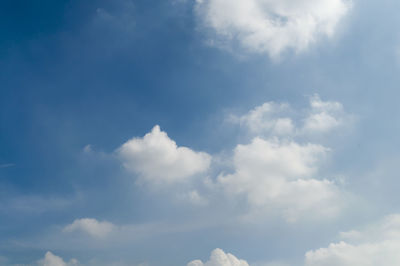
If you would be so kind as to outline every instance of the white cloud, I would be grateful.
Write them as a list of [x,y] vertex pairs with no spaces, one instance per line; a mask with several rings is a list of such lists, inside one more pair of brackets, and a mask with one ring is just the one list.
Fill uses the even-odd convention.
[[195,260],[188,263],[187,266],[249,266],[249,265],[246,261],[238,259],[233,255],[229,253],[225,253],[222,249],[216,248],[218,249],[213,250],[210,257],[209,261],[208,261],[204,263],[203,262],[199,260]]
[[255,134],[284,135],[290,135],[294,133],[295,128],[293,124],[292,119],[288,117],[280,116],[291,108],[288,104],[279,104],[272,102],[267,102],[249,111],[247,114],[239,117],[237,116],[231,116],[230,121],[238,123],[243,127],[247,128],[251,133]]
[[38,263],[39,266],[71,266],[78,265],[78,261],[75,259],[71,259],[70,262],[66,262],[60,257],[55,255],[49,251],[45,254],[45,255],[44,259],[40,260]]
[[304,133],[317,133],[321,132],[324,133],[329,131],[343,124],[347,118],[347,116],[344,112],[342,104],[338,102],[328,101],[322,101],[318,95],[314,95],[314,96],[310,98],[310,105],[311,109],[309,113],[308,117],[305,118],[303,129]]
[[351,2],[347,0],[297,0],[297,1],[285,0],[197,0],[196,8],[198,16],[205,25],[215,31],[217,38],[213,41],[220,42],[218,43],[236,41],[243,47],[250,52],[262,53],[267,53],[272,57],[277,57],[283,52],[289,49],[292,49],[297,52],[304,50],[322,36],[329,37],[333,36],[340,21],[348,12],[351,6]]
[[[71,259],[68,263],[62,258],[48,251],[46,253],[44,258],[32,264],[28,264],[25,266],[31,266],[35,265],[40,266],[148,266],[151,265],[145,262],[137,264],[130,262],[125,262],[121,260],[115,261],[104,260],[100,260],[96,258],[91,259],[85,263],[82,263],[75,259]],[[11,264],[2,263],[1,265],[11,265]],[[3,262],[0,256],[0,263]],[[11,266],[17,266],[15,263]],[[3,261],[6,262],[6,260]]]
[[[322,101],[317,94],[310,98],[310,106],[304,110],[294,110],[287,104],[268,102],[253,109],[243,116],[230,116],[231,121],[240,125],[250,132],[251,139],[250,143],[237,145],[233,152],[218,166],[218,155],[214,157],[214,167],[207,174],[215,173],[213,176],[201,175],[204,180],[189,178],[206,172],[210,167],[211,157],[208,153],[194,151],[186,147],[180,147],[155,125],[151,132],[140,138],[132,138],[115,151],[126,169],[139,175],[139,180],[153,184],[164,184],[175,185],[180,182],[187,181],[184,187],[178,187],[185,191],[169,190],[178,199],[199,206],[211,205],[215,199],[222,197],[232,203],[245,199],[245,213],[239,217],[272,216],[283,216],[288,222],[294,222],[300,219],[326,219],[338,214],[344,203],[344,194],[336,183],[319,174],[321,166],[330,149],[313,141],[316,134],[325,133],[344,123],[345,114],[342,106],[339,102]],[[328,120],[322,119],[310,126],[312,117],[321,113],[339,122],[334,125]],[[319,213],[314,212],[318,207]]]
[[332,116],[327,113],[323,112],[320,113],[314,114],[313,114],[308,117],[305,124],[305,129],[308,131],[326,131],[330,129],[339,125],[339,121]]
[[111,223],[106,221],[100,222],[95,219],[89,218],[84,218],[80,219],[76,219],[73,223],[66,226],[63,230],[65,232],[73,232],[77,231],[86,233],[93,237],[97,237],[99,238],[104,237],[108,235],[113,231],[116,230],[116,226]]
[[[216,182],[226,193],[230,198],[244,197],[253,209],[253,214],[257,214],[277,212],[284,216],[288,221],[294,221],[300,218],[327,218],[338,214],[343,204],[343,198],[344,194],[334,182],[324,178],[318,177],[318,171],[330,149],[314,141],[324,134],[328,134],[337,128],[348,124],[350,115],[346,114],[341,103],[333,101],[322,101],[318,95],[313,95],[309,101],[309,107],[304,109],[296,110],[286,103],[267,102],[253,109],[241,116],[233,115],[229,116],[230,121],[238,124],[248,132],[252,138],[251,143],[236,146],[232,159],[233,173],[221,173]],[[318,214],[314,211],[317,207],[319,210]]]
[[330,133],[335,129],[345,125],[349,123],[351,116],[346,113],[341,103],[334,101],[324,101],[316,94],[309,98],[309,107],[303,110],[293,110],[289,104],[283,103],[267,102],[254,108],[242,116],[232,115],[227,119],[231,122],[235,123],[248,130],[250,134],[258,136],[277,137],[292,137]]
[[190,177],[208,170],[211,160],[211,156],[203,152],[196,152],[186,147],[178,147],[176,143],[168,137],[167,133],[160,130],[158,125],[153,128],[151,132],[146,134],[143,138],[133,138],[121,146],[117,151],[118,156],[122,161],[125,168],[130,171],[139,174],[142,179],[154,183],[172,183],[186,180]]
[[388,266],[396,266],[400,265],[400,215],[396,214],[388,216],[378,223],[370,226],[360,231],[353,230],[349,232],[341,233],[341,237],[345,240],[338,243],[331,243],[327,248],[323,248],[316,250],[307,252],[305,256],[305,266],[379,266],[383,265]]
[[320,180],[313,178],[321,160],[329,150],[321,145],[313,144],[301,145],[292,141],[283,141],[276,139],[266,140],[255,137],[249,145],[238,145],[235,150],[233,160],[235,173],[218,176],[218,182],[229,196],[234,198],[240,195],[244,195],[250,205],[255,209],[269,213],[273,210],[279,210],[285,216],[288,221],[295,221],[301,215],[311,215],[317,207],[319,217],[335,215],[340,207],[339,190],[333,182],[326,180]]

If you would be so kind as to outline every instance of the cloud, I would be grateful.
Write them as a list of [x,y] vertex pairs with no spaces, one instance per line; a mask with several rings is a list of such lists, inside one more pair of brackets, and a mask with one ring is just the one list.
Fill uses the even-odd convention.
[[338,243],[332,243],[326,248],[321,248],[317,250],[307,252],[305,256],[305,266],[379,266],[383,265],[388,266],[395,266],[400,265],[400,236],[400,214],[395,214],[386,217],[378,223],[371,225],[360,231],[353,230],[349,232],[341,233],[341,237],[343,240]]
[[[231,115],[228,120],[241,126],[250,136],[250,143],[236,145],[231,159],[233,171],[220,174],[217,179],[217,183],[231,199],[243,196],[255,213],[279,213],[292,222],[300,218],[327,218],[335,216],[343,206],[344,194],[336,183],[327,179],[318,176],[318,171],[331,149],[319,144],[317,140],[321,140],[320,136],[329,134],[339,127],[349,124],[351,116],[346,113],[341,103],[334,101],[324,101],[317,95],[312,95],[309,100],[309,106],[304,109],[296,110],[286,103],[267,102],[254,108],[244,115]],[[315,208],[319,209],[318,215],[314,212]]]
[[249,265],[246,261],[238,259],[233,255],[229,253],[225,253],[222,249],[216,248],[218,249],[213,250],[210,257],[209,261],[208,261],[204,263],[203,262],[199,260],[195,260],[188,263],[187,266],[249,266]]
[[324,101],[316,94],[309,98],[309,107],[304,110],[295,110],[287,103],[283,103],[267,102],[254,108],[242,116],[232,115],[227,119],[231,122],[238,124],[252,135],[261,136],[291,137],[311,135],[324,134],[331,132],[335,129],[345,125],[350,122],[351,116],[346,113],[342,104],[335,101]]
[[132,34],[135,29],[136,23],[134,15],[135,13],[135,7],[132,1],[119,0],[113,2],[113,10],[109,10],[102,8],[97,8],[95,17],[93,19],[93,25],[98,27],[104,31],[115,31],[121,34]]
[[321,37],[332,37],[336,30],[338,24],[341,20],[348,12],[351,7],[351,2],[346,0],[299,0],[294,2],[289,0],[249,0],[245,1],[237,0],[196,0],[196,11],[203,24],[214,31],[216,36],[213,41],[224,45],[228,45],[233,42],[238,42],[240,46],[251,52],[258,53],[266,53],[275,58],[285,51],[291,49],[297,52],[303,51],[316,41]]
[[321,160],[329,150],[321,145],[313,144],[306,144],[302,145],[292,141],[284,141],[276,139],[266,140],[258,137],[253,139],[251,143],[246,145],[239,145],[235,148],[233,160],[235,172],[231,174],[223,174],[218,177],[218,184],[222,186],[228,196],[234,198],[243,194],[252,208],[257,210],[261,209],[267,213],[277,209],[285,216],[288,221],[294,221],[301,215],[311,215],[317,207],[319,217],[336,215],[340,206],[339,191],[334,183],[325,179],[321,180],[313,178]]
[[295,127],[291,118],[287,117],[278,117],[290,110],[290,106],[287,104],[279,104],[272,102],[267,102],[259,106],[258,106],[251,110],[246,114],[242,116],[237,116],[231,115],[229,121],[240,124],[241,127],[245,127],[253,134],[283,135],[291,135],[295,132]]
[[[214,164],[210,167],[212,156],[206,153],[194,151],[187,147],[178,147],[158,125],[143,137],[136,137],[126,142],[115,152],[125,169],[138,175],[140,181],[158,185],[168,184],[169,191],[178,200],[190,203],[199,207],[212,205],[217,199],[224,200],[243,209],[237,210],[241,218],[254,218],[253,222],[262,217],[281,216],[289,222],[295,222],[300,219],[325,219],[334,217],[339,214],[347,198],[340,186],[326,176],[320,176],[321,168],[331,149],[315,141],[322,138],[314,138],[319,134],[326,134],[345,123],[346,114],[341,103],[332,101],[322,101],[318,95],[310,96],[309,107],[301,110],[295,110],[287,103],[266,102],[241,116],[230,115],[230,120],[250,132],[250,140],[246,143],[237,145],[229,155],[214,155]],[[323,116],[318,120],[313,119],[317,115]],[[185,181],[185,186],[175,186]],[[198,179],[190,178],[199,175]],[[314,209],[320,210],[317,214]],[[239,200],[242,204],[236,204]]]
[[15,166],[15,164],[9,163],[5,164],[0,164],[0,168],[7,168]]
[[72,266],[77,265],[79,264],[77,260],[75,259],[71,259],[70,262],[66,262],[60,257],[55,255],[49,251],[45,254],[45,255],[44,259],[40,260],[38,263],[39,266]]
[[322,101],[318,95],[315,95],[310,98],[310,105],[311,109],[309,114],[306,118],[304,122],[303,131],[306,133],[310,133],[327,132],[343,124],[347,117],[344,111],[342,104],[338,102],[330,101]]
[[[149,264],[145,262],[139,264],[129,263],[120,260],[116,261],[100,260],[96,258],[91,259],[85,263],[81,263],[77,260],[72,258],[69,262],[65,262],[61,257],[55,255],[49,251],[45,254],[45,257],[37,262],[38,263],[29,264],[27,265],[48,266],[149,266]],[[0,256],[0,258],[0,264],[2,261]],[[7,265],[9,264],[5,264],[3,265]],[[11,264],[15,266],[17,265]]]
[[160,126],[156,125],[151,132],[146,134],[143,138],[134,138],[125,143],[116,151],[118,156],[127,170],[138,174],[142,180],[157,184],[162,183],[173,183],[187,180],[190,177],[204,172],[208,170],[211,162],[211,156],[203,152],[196,152],[186,147],[178,147],[176,143],[168,137],[167,133],[160,130]]
[[86,233],[93,237],[100,238],[105,237],[111,233],[112,231],[116,230],[116,226],[111,223],[106,221],[100,222],[95,219],[89,218],[84,218],[82,219],[76,219],[73,223],[66,226],[63,230],[65,232],[73,232],[77,231]]

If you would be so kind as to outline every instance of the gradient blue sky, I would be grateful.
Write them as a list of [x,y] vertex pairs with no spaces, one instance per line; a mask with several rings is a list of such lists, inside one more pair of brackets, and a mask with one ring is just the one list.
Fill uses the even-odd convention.
[[[400,258],[390,251],[400,246],[400,230],[398,180],[400,117],[399,99],[400,65],[399,2],[391,0],[324,0],[317,16],[333,15],[334,28],[329,37],[322,28],[310,33],[310,41],[300,50],[296,39],[305,38],[303,31],[284,33],[284,25],[292,20],[301,30],[309,25],[295,19],[305,14],[313,16],[315,0],[300,0],[296,3],[312,4],[310,8],[299,7],[287,0],[283,13],[273,7],[278,1],[251,0],[261,11],[262,23],[279,15],[283,24],[272,36],[272,41],[263,35],[270,25],[258,31],[236,21],[253,19],[244,13],[230,10],[244,1],[236,0],[178,0],[148,1],[134,0],[44,1],[0,1],[0,265],[38,265],[57,266],[74,265],[73,257],[82,265],[185,265],[196,259],[203,261],[193,265],[246,265],[209,260],[210,253],[217,248],[215,258],[230,253],[252,265],[328,266],[367,265],[360,259],[367,256],[372,265],[398,265]],[[274,173],[281,180],[310,180],[329,183],[335,188],[313,187],[305,193],[295,189],[286,196],[265,196],[259,191]],[[275,127],[280,118],[288,118],[294,124],[291,133],[283,133]],[[279,52],[271,53],[273,42],[281,36],[292,38]],[[260,34],[262,49],[244,40],[253,31]],[[330,14],[333,4],[343,4],[348,8],[344,14]],[[249,118],[257,106],[266,108],[258,120]],[[307,128],[307,120],[319,114],[318,127]],[[325,205],[319,205],[327,193],[334,194]],[[311,193],[322,197],[308,201],[301,201]],[[275,160],[271,163],[264,153],[263,146]],[[155,144],[146,143],[146,135],[155,138]],[[324,217],[332,205],[339,210]],[[284,215],[292,210],[296,213],[294,220]],[[339,251],[329,243],[344,243]],[[374,251],[370,251],[365,243],[373,243]],[[177,162],[163,164],[173,157]],[[173,141],[185,150],[174,148]],[[316,252],[323,247],[325,256]],[[305,152],[296,158],[298,149]],[[256,138],[262,141],[252,146]]]

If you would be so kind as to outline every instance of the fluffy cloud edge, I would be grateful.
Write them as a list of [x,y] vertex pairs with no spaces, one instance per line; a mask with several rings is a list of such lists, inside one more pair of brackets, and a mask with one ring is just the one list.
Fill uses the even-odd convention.
[[249,264],[244,260],[239,259],[235,256],[234,255],[229,253],[225,253],[222,249],[218,248],[215,248],[211,253],[210,257],[208,261],[203,263],[201,260],[194,260],[188,263],[187,266],[249,266]]
[[211,162],[211,156],[204,152],[197,152],[187,147],[178,146],[174,140],[170,139],[166,132],[162,131],[157,124],[153,129],[142,138],[138,137],[129,140],[116,150],[117,157],[120,159],[125,169],[138,175],[144,181],[154,184],[169,184],[186,181],[191,177],[205,172],[209,169]]
[[[217,178],[217,183],[229,198],[245,197],[252,213],[259,215],[266,213],[282,216],[289,222],[295,222],[300,219],[323,219],[335,217],[342,208],[341,192],[338,186],[332,181],[324,179],[318,179],[314,177],[322,160],[329,150],[323,146],[316,144],[300,144],[293,141],[267,140],[260,138],[254,138],[250,144],[236,146],[233,159],[234,165],[234,172],[230,174],[222,174]],[[317,208],[322,211],[316,216],[313,210]]]
[[79,263],[76,259],[72,259],[68,262],[66,262],[60,257],[56,255],[49,251],[47,251],[43,259],[39,260],[37,264],[39,265],[37,266],[78,266],[79,264]]

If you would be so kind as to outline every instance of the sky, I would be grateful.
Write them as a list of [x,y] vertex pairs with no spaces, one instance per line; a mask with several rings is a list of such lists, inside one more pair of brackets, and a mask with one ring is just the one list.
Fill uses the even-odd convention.
[[400,116],[398,85],[400,81],[400,36],[398,32],[400,2],[392,0],[162,0],[25,1],[0,1],[0,266],[11,266],[272,266],[396,266],[400,265],[400,223],[398,166],[400,162],[399,142],[400,124],[396,118]]

